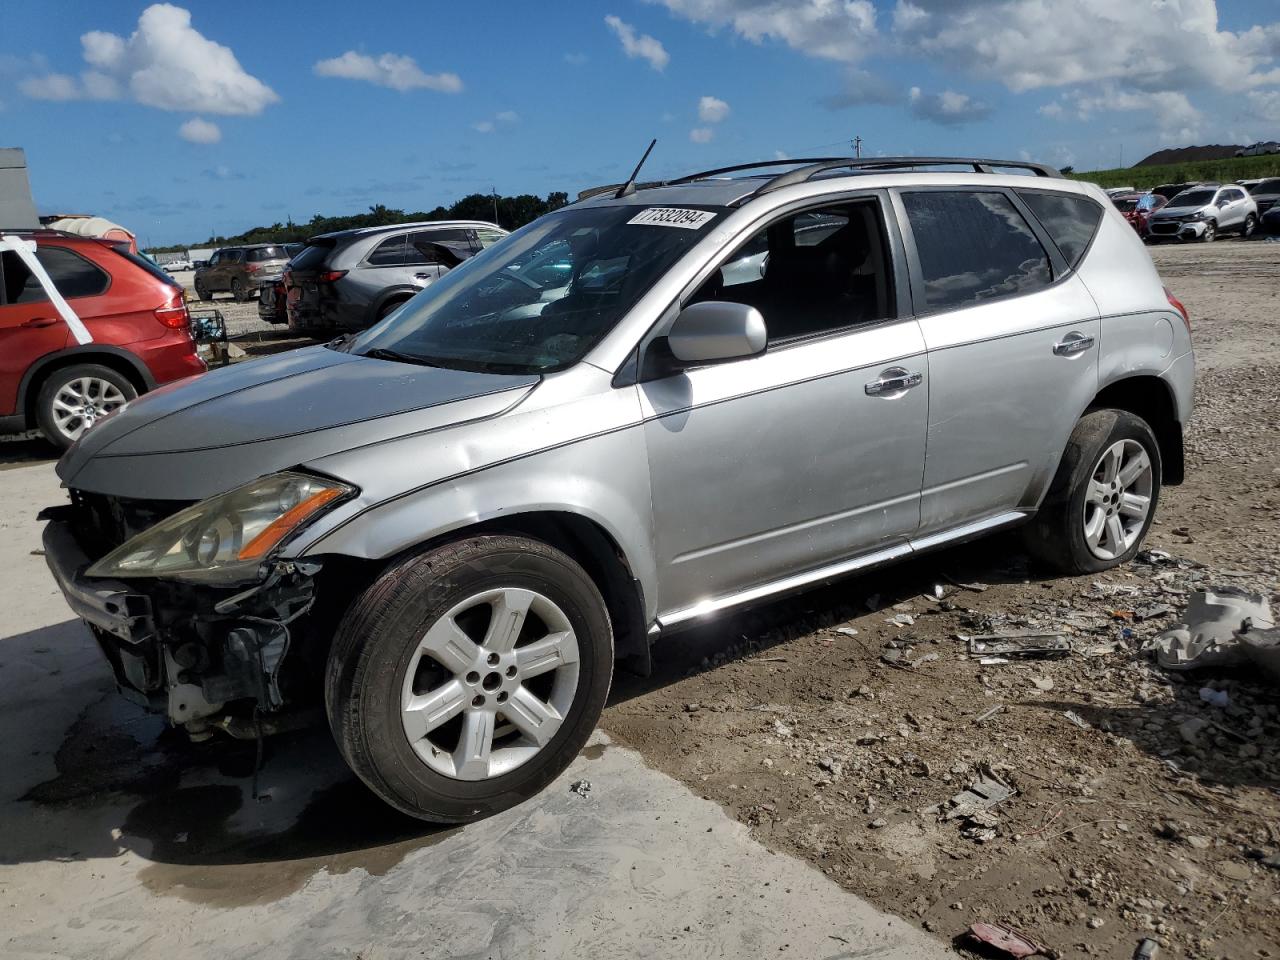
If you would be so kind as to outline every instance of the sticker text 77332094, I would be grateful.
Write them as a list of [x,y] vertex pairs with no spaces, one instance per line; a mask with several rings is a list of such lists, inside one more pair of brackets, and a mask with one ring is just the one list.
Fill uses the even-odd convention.
[[643,210],[629,220],[627,224],[659,226],[696,230],[715,217],[713,212],[692,209],[655,207]]

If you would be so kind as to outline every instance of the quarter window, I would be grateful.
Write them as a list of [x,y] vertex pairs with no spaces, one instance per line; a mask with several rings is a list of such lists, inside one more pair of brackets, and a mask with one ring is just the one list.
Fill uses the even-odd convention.
[[406,235],[402,234],[387,239],[380,243],[369,257],[367,263],[372,266],[380,266],[403,265],[405,261],[406,249]]
[[[1096,203],[1084,197],[1033,191],[1019,191],[1020,198],[1025,202],[1056,244],[1066,260],[1073,268],[1077,266],[1088,247],[1101,220],[1102,210]],[[1133,203],[1140,210],[1150,210],[1150,194]]]
[[994,192],[929,191],[902,194],[923,273],[926,307],[930,311],[954,309],[992,299],[1030,292],[1050,285],[1052,278],[1049,260],[1038,238],[1007,196]]

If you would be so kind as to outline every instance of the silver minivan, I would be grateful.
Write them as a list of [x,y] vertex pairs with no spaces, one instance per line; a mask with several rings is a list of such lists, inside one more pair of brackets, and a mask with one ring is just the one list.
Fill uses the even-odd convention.
[[57,466],[71,502],[46,511],[46,559],[72,609],[88,623],[123,692],[196,735],[254,736],[295,725],[322,705],[342,755],[369,786],[398,810],[436,822],[471,821],[518,802],[548,784],[583,746],[605,704],[615,662],[645,672],[653,644],[725,612],[1018,524],[1038,561],[1065,574],[1092,574],[1132,559],[1152,523],[1163,485],[1182,482],[1184,427],[1191,415],[1194,368],[1188,315],[1164,288],[1140,240],[1099,189],[1035,164],[957,159],[832,158],[716,169],[641,190],[631,184],[548,214],[467,260],[371,329],[321,345],[230,367],[135,400],[88,432]]

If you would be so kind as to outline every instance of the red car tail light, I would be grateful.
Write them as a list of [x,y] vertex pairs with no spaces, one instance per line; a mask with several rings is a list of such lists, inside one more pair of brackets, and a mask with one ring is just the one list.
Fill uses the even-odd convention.
[[347,274],[347,270],[331,270],[319,274],[316,281],[328,283],[335,282],[343,277]]
[[261,265],[256,263],[248,263],[246,267],[247,272],[251,274],[257,273],[261,269]]
[[1191,326],[1189,314],[1186,308],[1166,287],[1164,291],[1171,306],[1175,308],[1182,317],[1189,333],[1191,330]]
[[188,309],[183,299],[179,295],[170,304],[156,309],[154,313],[156,317],[165,327],[176,329],[188,327],[190,323],[190,317]]

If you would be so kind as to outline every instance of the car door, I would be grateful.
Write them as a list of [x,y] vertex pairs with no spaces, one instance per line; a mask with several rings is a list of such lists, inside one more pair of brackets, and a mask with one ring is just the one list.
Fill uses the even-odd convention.
[[[1096,393],[1100,328],[1097,306],[1072,267],[1085,252],[1103,213],[1095,202],[1079,195],[1020,190],[1027,203],[1007,189],[943,189],[895,190],[913,275],[912,292],[929,356],[930,402],[919,537],[998,518],[1034,506],[1053,473],[1078,415]],[[1051,239],[1042,220],[1056,231]]]
[[[916,529],[928,402],[924,342],[915,320],[898,312],[906,291],[896,228],[884,219],[886,196],[866,196],[818,209],[786,214],[768,227],[769,269],[736,269],[737,261],[759,256],[759,233],[739,246],[684,303],[712,298],[758,306],[771,333],[765,354],[647,379],[640,387],[653,502],[654,539],[660,577],[661,621],[668,625],[741,598],[745,591],[769,592],[780,582],[861,556],[907,554],[906,540]],[[802,268],[832,260],[825,246],[841,242],[859,232],[870,246],[864,261],[820,279]]]
[[11,251],[3,251],[0,255],[0,416],[10,416],[22,413],[17,409],[19,390],[23,377],[32,364],[42,357],[70,345],[71,337],[70,331],[53,306],[40,283],[17,255]]

